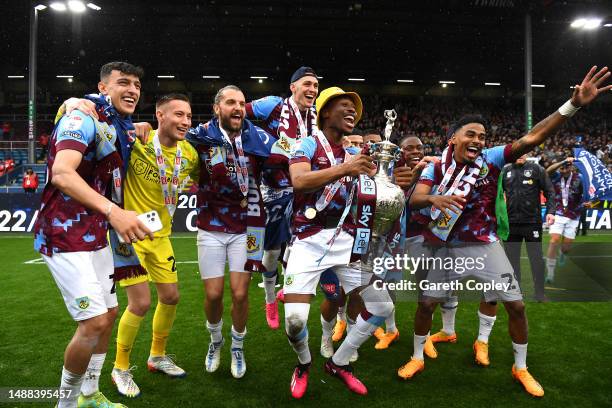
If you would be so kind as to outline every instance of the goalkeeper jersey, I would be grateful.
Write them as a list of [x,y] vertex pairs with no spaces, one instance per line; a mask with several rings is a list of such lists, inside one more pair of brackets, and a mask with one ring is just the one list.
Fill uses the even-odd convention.
[[[151,131],[146,145],[137,140],[132,151],[125,187],[125,209],[135,211],[139,214],[154,210],[159,213],[163,228],[155,233],[155,237],[165,237],[171,234],[172,219],[165,204],[153,142],[155,131]],[[190,186],[192,181],[197,183],[199,175],[199,157],[193,146],[188,141],[179,141],[178,145],[181,149],[182,157],[179,176],[179,188],[184,182],[188,175],[191,181],[186,184]],[[172,148],[161,145],[162,153],[164,157],[168,178],[172,177],[177,148]],[[171,189],[171,180],[168,180],[168,188]]]

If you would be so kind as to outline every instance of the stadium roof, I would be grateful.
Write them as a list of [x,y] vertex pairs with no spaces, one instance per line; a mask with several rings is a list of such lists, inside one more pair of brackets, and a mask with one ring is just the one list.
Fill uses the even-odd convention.
[[[90,11],[77,15],[46,10],[40,12],[39,39],[39,81],[51,80],[58,75],[74,75],[82,80],[95,81],[100,65],[111,60],[126,60],[145,67],[148,79],[161,75],[172,75],[183,81],[207,80],[201,76],[220,76],[223,80],[240,82],[255,76],[267,76],[270,81],[288,82],[291,72],[301,65],[310,65],[329,83],[355,77],[374,84],[407,79],[422,83],[450,80],[469,85],[497,82],[517,89],[523,86],[524,15],[529,9],[533,24],[533,82],[562,87],[574,84],[590,65],[612,63],[612,26],[590,31],[570,29],[569,25],[573,18],[592,15],[612,20],[612,2],[603,0],[577,1],[466,0],[390,1],[359,1],[343,2],[321,1],[249,1],[220,0],[193,2],[186,1],[132,0],[128,1],[96,0],[102,11]],[[29,26],[29,7],[49,1],[10,0],[3,8],[3,21],[0,25],[1,79],[5,81],[8,75],[27,75]]]

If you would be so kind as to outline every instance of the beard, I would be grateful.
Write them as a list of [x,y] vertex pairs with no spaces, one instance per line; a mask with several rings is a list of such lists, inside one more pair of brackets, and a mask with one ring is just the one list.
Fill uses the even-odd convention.
[[227,131],[234,132],[240,131],[242,128],[244,122],[244,118],[240,121],[239,125],[234,125],[232,124],[232,120],[230,116],[225,117],[221,116],[219,120],[220,120],[221,127]]

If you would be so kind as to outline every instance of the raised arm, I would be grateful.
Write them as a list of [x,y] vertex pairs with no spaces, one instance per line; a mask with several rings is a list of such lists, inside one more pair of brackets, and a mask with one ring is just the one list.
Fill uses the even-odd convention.
[[563,164],[568,163],[566,162],[572,163],[574,159],[573,157],[569,157],[564,160],[554,163],[547,168],[546,171],[547,174],[550,175],[556,172]]
[[574,91],[571,99],[564,104],[559,109],[537,124],[525,135],[512,144],[511,153],[511,161],[514,161],[524,154],[529,152],[542,143],[557,130],[582,107],[587,105],[597,98],[597,96],[612,89],[612,85],[600,87],[609,76],[608,67],[605,67],[598,71],[594,65],[584,78],[581,84],[574,87]]

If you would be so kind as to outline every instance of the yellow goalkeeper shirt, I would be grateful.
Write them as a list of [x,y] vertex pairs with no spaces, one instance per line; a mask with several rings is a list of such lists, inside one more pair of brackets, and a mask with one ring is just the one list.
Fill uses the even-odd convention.
[[[159,213],[163,228],[155,233],[155,237],[165,237],[171,234],[172,219],[164,203],[164,198],[162,190],[153,142],[155,131],[151,131],[146,145],[137,140],[134,145],[131,155],[124,192],[125,209],[134,211],[140,214],[154,210]],[[190,186],[193,182],[197,183],[199,174],[199,157],[194,147],[188,141],[179,141],[182,155],[179,177],[179,188],[188,175],[192,181],[188,182],[186,187]],[[166,173],[171,178],[177,147],[171,148],[161,145],[162,152],[166,165]]]

